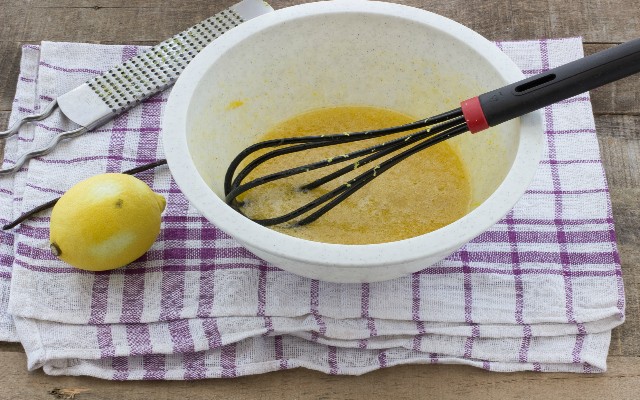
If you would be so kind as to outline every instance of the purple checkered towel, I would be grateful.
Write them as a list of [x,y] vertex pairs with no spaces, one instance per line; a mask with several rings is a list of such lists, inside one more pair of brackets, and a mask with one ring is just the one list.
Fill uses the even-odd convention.
[[[495,371],[537,370],[542,371],[603,372],[612,328],[624,322],[624,296],[610,203],[587,93],[545,109],[547,148],[533,184],[515,208],[500,222],[447,259],[410,276],[384,282],[365,284],[335,284],[299,277],[260,260],[199,215],[180,192],[165,166],[137,175],[168,200],[159,239],[144,257],[124,268],[102,274],[76,270],[53,257],[48,249],[49,214],[45,213],[0,236],[0,339],[21,341],[27,353],[29,369],[43,368],[49,374],[90,375],[110,379],[185,379],[238,376],[303,366],[333,374],[357,374],[402,363],[463,363]],[[0,177],[0,224],[60,194],[80,180],[99,173],[120,171],[164,157],[158,141],[161,117],[167,96],[164,92],[90,134],[65,143],[52,154],[33,160],[14,177]],[[43,107],[55,97],[145,49],[132,46],[112,46],[45,42],[40,46],[24,46],[12,121]],[[583,56],[580,39],[504,42],[497,44],[529,75]],[[72,126],[61,116],[23,128],[18,139],[7,142],[6,153],[9,165],[17,154]]]

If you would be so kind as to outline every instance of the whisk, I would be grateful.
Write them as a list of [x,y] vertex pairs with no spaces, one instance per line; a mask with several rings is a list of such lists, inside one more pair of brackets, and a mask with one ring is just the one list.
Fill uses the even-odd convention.
[[[299,191],[309,191],[348,173],[385,157],[389,157],[344,183],[287,214],[263,219],[252,219],[263,226],[282,224],[300,217],[294,224],[303,226],[316,220],[374,179],[403,160],[420,151],[468,131],[475,133],[576,95],[640,72],[640,39],[636,39],[520,81],[463,101],[459,108],[434,116],[396,127],[352,133],[327,135],[282,138],[260,142],[248,147],[237,155],[228,168],[225,177],[224,187],[227,204],[242,213],[242,201],[238,200],[238,196],[261,185],[295,175],[341,163],[349,164],[299,187]],[[275,157],[316,148],[365,140],[395,134],[409,131],[407,135],[370,147],[262,176],[245,182],[250,173],[262,164]],[[254,153],[264,149],[272,149],[250,161],[236,174],[238,167]]]

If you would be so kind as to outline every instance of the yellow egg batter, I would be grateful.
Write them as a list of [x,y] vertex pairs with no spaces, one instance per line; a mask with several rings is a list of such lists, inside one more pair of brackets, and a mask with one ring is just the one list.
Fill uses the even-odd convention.
[[[305,226],[293,226],[287,223],[270,228],[286,234],[318,242],[348,244],[369,244],[395,241],[420,235],[440,228],[463,216],[469,211],[470,189],[464,168],[457,155],[447,143],[444,142],[411,156],[385,172],[319,219]],[[283,137],[328,134],[360,131],[393,126],[412,122],[415,118],[387,109],[367,107],[346,106],[314,110],[282,122],[261,137],[260,141]],[[270,183],[251,190],[240,198],[244,203],[241,210],[244,214],[255,219],[269,218],[285,214],[325,193],[375,165],[372,163],[323,186],[305,193],[297,190],[300,186],[347,164],[347,162],[313,171]],[[324,159],[328,159],[393,138],[389,137],[380,138],[310,150],[280,157],[270,161],[252,173],[248,179]]]

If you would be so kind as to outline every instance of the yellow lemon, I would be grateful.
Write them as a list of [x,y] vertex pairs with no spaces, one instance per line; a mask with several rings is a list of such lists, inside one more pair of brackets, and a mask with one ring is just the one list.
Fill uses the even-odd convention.
[[161,214],[166,204],[164,197],[155,193],[142,181],[130,175],[113,173],[106,173],[89,178],[78,183],[67,191],[58,201],[53,209],[50,222],[50,246],[53,253],[68,264],[81,269],[93,271],[100,271],[118,268],[130,263],[141,256],[151,247],[160,232]]

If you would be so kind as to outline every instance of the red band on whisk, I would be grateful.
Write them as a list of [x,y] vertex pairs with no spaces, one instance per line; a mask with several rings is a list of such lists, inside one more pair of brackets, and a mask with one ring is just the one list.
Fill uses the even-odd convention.
[[478,97],[475,97],[461,102],[461,106],[463,114],[470,132],[475,133],[489,128],[489,125],[486,119],[483,111]]

